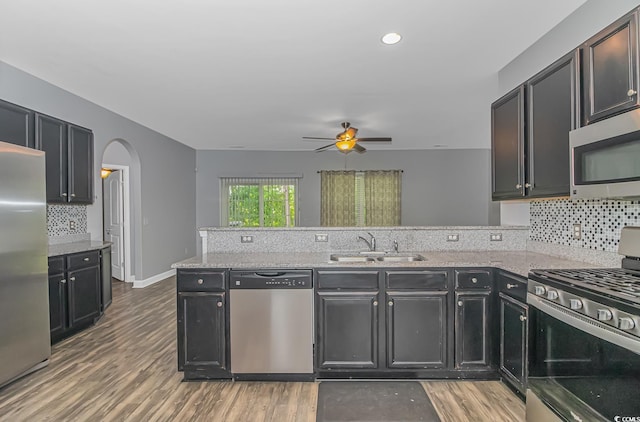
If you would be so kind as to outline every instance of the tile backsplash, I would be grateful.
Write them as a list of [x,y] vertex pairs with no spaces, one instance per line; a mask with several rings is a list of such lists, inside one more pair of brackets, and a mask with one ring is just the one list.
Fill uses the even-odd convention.
[[[640,225],[640,200],[584,199],[555,199],[553,200],[537,200],[530,202],[530,240],[535,241],[570,246],[574,246],[603,251],[616,252],[622,227],[629,225],[634,226]],[[580,224],[582,233],[581,239],[573,239],[573,224]]]
[[87,205],[47,205],[47,221],[48,237],[55,237],[81,235],[87,233]]

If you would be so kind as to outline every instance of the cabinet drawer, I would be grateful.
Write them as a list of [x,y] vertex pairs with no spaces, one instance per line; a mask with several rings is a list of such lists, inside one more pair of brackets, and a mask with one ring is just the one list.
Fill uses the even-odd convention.
[[64,256],[57,256],[53,257],[49,257],[48,260],[48,273],[49,275],[60,274],[64,272],[65,270],[65,263]]
[[69,255],[67,257],[67,266],[68,270],[72,270],[80,268],[99,265],[99,251],[90,251],[87,252]]
[[183,270],[179,270],[177,276],[177,286],[179,291],[224,291],[226,287],[226,271],[222,270],[217,270],[205,271],[199,270],[195,271]]
[[455,270],[456,282],[456,289],[492,289],[492,281],[491,272],[487,270]]
[[527,285],[527,279],[509,273],[499,272],[497,278],[498,288],[500,292],[526,303]]
[[402,289],[436,290],[446,290],[447,286],[448,272],[443,270],[444,271],[386,271],[386,287],[393,290]]
[[323,271],[321,270],[317,272],[317,289],[341,289],[358,290],[362,289],[375,290],[379,289],[378,271],[355,270],[351,271]]

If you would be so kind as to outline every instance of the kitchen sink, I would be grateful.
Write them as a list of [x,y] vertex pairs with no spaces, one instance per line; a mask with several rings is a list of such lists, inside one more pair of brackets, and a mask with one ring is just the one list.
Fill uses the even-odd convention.
[[372,262],[376,260],[376,258],[371,256],[354,254],[330,254],[330,261],[339,262],[349,262],[354,263],[363,262]]
[[427,259],[423,256],[418,254],[394,254],[390,255],[380,256],[376,258],[378,261],[387,262],[405,262],[424,261]]

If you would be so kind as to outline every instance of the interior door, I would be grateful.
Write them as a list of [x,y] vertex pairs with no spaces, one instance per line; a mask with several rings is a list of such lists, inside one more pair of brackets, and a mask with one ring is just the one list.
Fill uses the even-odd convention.
[[112,277],[122,281],[124,280],[124,246],[123,203],[123,176],[122,171],[114,170],[103,182],[104,218],[104,239],[112,243],[111,250],[111,255]]

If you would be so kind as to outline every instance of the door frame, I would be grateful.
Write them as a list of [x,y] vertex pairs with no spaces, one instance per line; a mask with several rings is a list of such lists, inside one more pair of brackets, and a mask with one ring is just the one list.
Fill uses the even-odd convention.
[[[123,196],[122,200],[123,212],[124,240],[124,282],[134,283],[134,276],[131,271],[132,250],[131,247],[131,221],[130,192],[130,181],[129,166],[114,164],[102,163],[102,168],[112,169],[122,171],[123,179]],[[104,206],[105,202],[103,198],[102,204],[104,216]],[[103,235],[105,223],[103,217]]]

